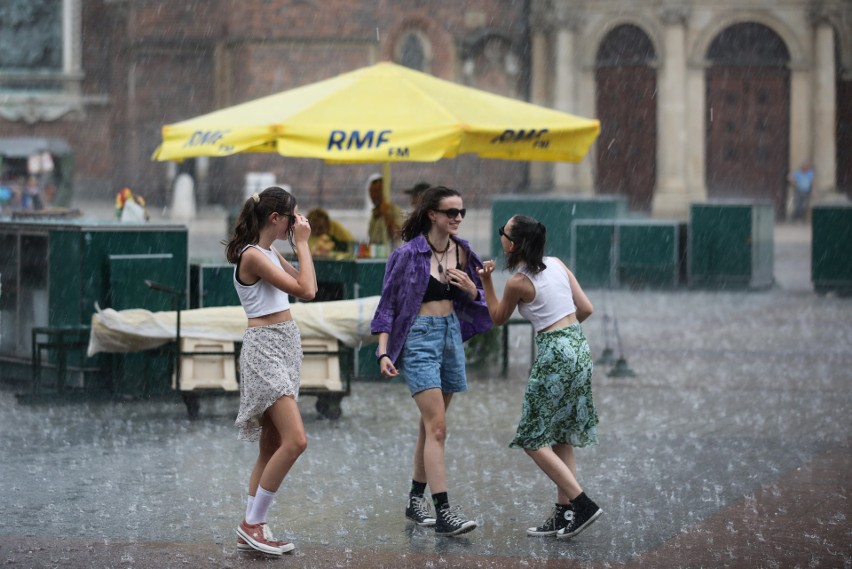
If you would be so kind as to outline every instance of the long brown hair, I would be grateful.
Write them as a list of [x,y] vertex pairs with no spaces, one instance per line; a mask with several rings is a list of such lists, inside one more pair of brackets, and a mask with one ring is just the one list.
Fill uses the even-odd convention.
[[430,210],[436,210],[440,207],[440,203],[444,198],[456,196],[461,197],[460,193],[453,189],[443,186],[435,186],[426,190],[422,195],[419,205],[408,217],[405,221],[402,228],[402,239],[407,242],[430,230],[432,223],[428,214]]
[[[274,212],[284,216],[288,216],[289,227],[292,228],[292,218],[296,203],[296,199],[287,191],[279,187],[273,186],[265,189],[258,194],[254,194],[247,199],[238,217],[230,240],[223,242],[226,246],[226,258],[231,263],[236,264],[243,249],[248,245],[253,245],[258,243],[261,230],[269,223],[269,215]],[[292,230],[289,236],[292,242]]]

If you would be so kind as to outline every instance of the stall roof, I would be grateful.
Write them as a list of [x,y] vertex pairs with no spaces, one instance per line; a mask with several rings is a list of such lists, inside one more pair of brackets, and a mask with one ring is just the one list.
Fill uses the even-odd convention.
[[55,155],[65,155],[71,153],[71,147],[64,139],[58,138],[30,137],[10,137],[8,138],[0,137],[0,156],[10,157],[14,158],[27,157],[38,152],[47,151]]

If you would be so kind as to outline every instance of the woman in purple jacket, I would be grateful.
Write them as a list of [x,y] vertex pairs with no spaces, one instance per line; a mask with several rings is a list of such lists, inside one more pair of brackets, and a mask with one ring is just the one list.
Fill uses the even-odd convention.
[[[487,331],[492,324],[478,272],[483,263],[466,241],[456,236],[465,214],[462,198],[456,190],[437,185],[424,193],[419,206],[406,220],[402,229],[403,246],[393,252],[387,263],[382,293],[372,324],[372,333],[378,335],[377,361],[382,374],[392,378],[402,373],[420,413],[419,434],[415,449],[412,486],[405,514],[408,519],[422,526],[435,528],[436,535],[454,536],[473,530],[477,523],[466,519],[457,507],[450,508],[447,494],[444,446],[446,431],[446,411],[454,393],[467,390],[463,342],[476,334]],[[424,492],[428,482],[437,516],[432,517]]]

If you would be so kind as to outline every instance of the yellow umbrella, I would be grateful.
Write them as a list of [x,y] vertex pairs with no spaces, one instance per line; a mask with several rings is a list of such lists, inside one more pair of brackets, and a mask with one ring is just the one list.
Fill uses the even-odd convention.
[[201,156],[225,156],[242,152],[275,152],[288,157],[316,158],[339,163],[386,163],[404,161],[435,161],[468,153],[491,159],[580,162],[599,133],[599,122],[470,88],[387,62],[383,62],[314,83],[162,127],[163,142],[154,153],[155,160],[179,160]]

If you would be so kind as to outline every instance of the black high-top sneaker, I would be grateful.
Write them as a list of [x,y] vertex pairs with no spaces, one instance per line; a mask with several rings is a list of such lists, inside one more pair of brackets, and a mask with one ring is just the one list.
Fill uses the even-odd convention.
[[475,521],[465,519],[458,506],[451,507],[447,505],[437,510],[435,529],[436,536],[454,536],[466,533],[478,527]]
[[551,514],[539,527],[531,527],[526,530],[528,536],[549,536],[557,534],[558,531],[568,526],[573,518],[574,513],[571,505],[555,504]]
[[582,492],[578,497],[571,501],[574,511],[574,515],[572,520],[568,526],[558,531],[557,538],[562,539],[569,539],[575,537],[583,531],[597,519],[603,512],[596,504]]
[[409,496],[409,498],[405,513],[406,518],[414,522],[418,525],[425,527],[434,527],[436,523],[436,519],[431,514],[428,501],[423,495],[418,496]]

